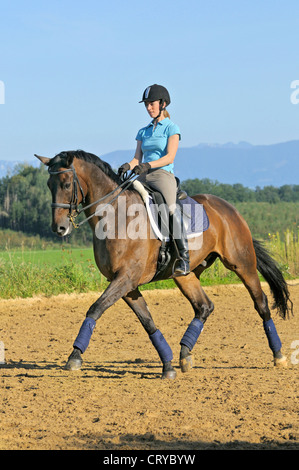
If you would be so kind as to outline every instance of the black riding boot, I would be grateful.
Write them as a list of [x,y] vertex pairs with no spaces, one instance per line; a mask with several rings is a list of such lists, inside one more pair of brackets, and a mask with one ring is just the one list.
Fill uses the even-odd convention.
[[182,213],[179,211],[175,211],[174,215],[170,215],[170,227],[171,233],[177,248],[179,254],[179,258],[175,262],[173,272],[174,277],[186,275],[190,273],[189,259],[188,242],[185,232]]

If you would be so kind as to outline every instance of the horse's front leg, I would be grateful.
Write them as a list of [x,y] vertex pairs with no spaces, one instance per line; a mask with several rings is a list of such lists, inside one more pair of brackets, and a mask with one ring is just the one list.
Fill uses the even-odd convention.
[[96,302],[90,307],[88,311],[73,345],[74,349],[69,357],[65,367],[68,370],[76,370],[80,369],[83,362],[81,355],[86,351],[91,337],[97,321],[102,315],[106,309],[107,309],[125,295],[132,290],[132,280],[127,275],[121,276],[119,275],[112,281],[108,287]]
[[138,289],[138,288],[123,297],[125,301],[131,308],[137,316],[148,335],[160,358],[163,364],[162,379],[175,379],[176,375],[176,372],[173,367],[171,362],[173,358],[173,354],[171,349],[163,335],[157,328],[150,313],[144,298]]

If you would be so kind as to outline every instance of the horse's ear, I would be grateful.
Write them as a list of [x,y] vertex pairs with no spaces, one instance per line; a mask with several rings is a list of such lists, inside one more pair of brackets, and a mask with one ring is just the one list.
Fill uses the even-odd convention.
[[51,159],[46,157],[36,155],[35,153],[34,156],[39,159],[42,163],[48,166]]

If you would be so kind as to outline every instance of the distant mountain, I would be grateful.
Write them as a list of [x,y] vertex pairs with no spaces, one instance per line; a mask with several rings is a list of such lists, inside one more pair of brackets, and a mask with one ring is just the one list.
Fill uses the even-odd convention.
[[[196,146],[188,148],[179,148],[175,161],[175,173],[182,181],[196,178],[201,179],[206,178],[223,183],[231,184],[240,183],[247,187],[254,188],[258,186],[262,187],[270,185],[278,187],[288,184],[299,184],[299,140],[269,145],[253,145],[247,142],[220,144],[212,144],[202,143]],[[101,157],[115,168],[132,158],[134,151],[117,151],[106,154]]]
[[[201,179],[206,178],[223,183],[231,184],[240,183],[249,188],[262,187],[270,185],[278,187],[288,184],[299,184],[299,140],[270,145],[253,145],[246,142],[219,144],[200,143],[196,146],[188,148],[179,148],[175,161],[175,173],[182,181],[196,178]],[[123,163],[128,161],[134,156],[134,150],[118,150],[99,156],[116,169]],[[24,161],[0,161],[0,178],[4,176],[9,172],[11,174],[16,164],[25,162]],[[25,163],[35,166],[40,164],[35,158]]]

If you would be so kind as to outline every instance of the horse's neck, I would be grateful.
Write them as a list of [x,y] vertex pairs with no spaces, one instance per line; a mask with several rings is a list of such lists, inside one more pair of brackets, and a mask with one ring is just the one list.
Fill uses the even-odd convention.
[[84,171],[82,166],[80,172],[83,179],[85,183],[87,188],[85,202],[82,206],[87,206],[94,203],[96,203],[86,210],[85,214],[88,216],[95,212],[97,206],[96,202],[100,199],[105,198],[99,203],[104,204],[109,202],[113,196],[109,197],[109,194],[117,187],[117,183],[115,182],[98,167],[93,164],[85,164]]
[[94,165],[93,164],[93,168],[90,169],[88,177],[88,198],[91,203],[107,195],[111,192],[117,187],[117,183],[116,183],[107,175],[99,168]]

